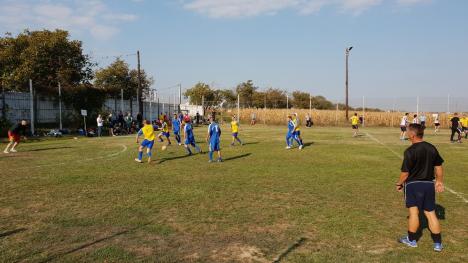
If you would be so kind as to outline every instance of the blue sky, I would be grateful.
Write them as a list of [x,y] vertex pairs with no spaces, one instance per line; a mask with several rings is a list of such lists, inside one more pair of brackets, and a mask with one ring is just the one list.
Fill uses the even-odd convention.
[[[156,80],[154,87],[168,93],[166,88],[181,82],[186,89],[200,80],[221,88],[230,88],[242,81],[252,79],[260,88],[273,87],[291,90],[299,90],[324,95],[334,100],[341,100],[344,95],[344,48],[350,45],[354,46],[350,59],[350,97],[390,97],[439,96],[445,100],[448,93],[453,95],[466,93],[468,76],[468,0],[250,0],[121,0],[117,1],[103,0],[82,1],[74,0],[15,0],[0,0],[0,32],[18,32],[24,28],[64,28],[70,30],[73,38],[83,40],[86,49],[102,67],[113,60],[105,57],[135,53],[139,48],[142,56],[142,65]],[[123,56],[126,60],[135,66],[136,56]]]

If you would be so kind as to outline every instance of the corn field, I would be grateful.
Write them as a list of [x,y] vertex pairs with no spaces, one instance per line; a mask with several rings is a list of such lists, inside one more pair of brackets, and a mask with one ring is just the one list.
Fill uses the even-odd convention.
[[[254,112],[257,124],[276,125],[285,125],[288,114],[298,113],[301,124],[304,125],[306,115],[309,114],[312,116],[312,120],[315,126],[345,126],[350,125],[350,121],[345,119],[345,111],[327,110],[319,110],[291,109],[240,109],[240,119],[241,123],[250,123],[252,115]],[[364,116],[364,125],[374,127],[399,127],[401,119],[405,112],[365,112],[364,114],[361,112],[357,112],[359,116]],[[448,128],[451,116],[445,113],[439,113],[439,120],[442,128]],[[433,118],[433,113],[425,113],[426,117],[426,126],[433,126],[434,116]],[[237,109],[229,109],[222,113],[226,121],[228,116],[237,115]],[[414,113],[410,113],[408,118],[411,123]],[[349,118],[355,113],[353,111],[349,111]]]

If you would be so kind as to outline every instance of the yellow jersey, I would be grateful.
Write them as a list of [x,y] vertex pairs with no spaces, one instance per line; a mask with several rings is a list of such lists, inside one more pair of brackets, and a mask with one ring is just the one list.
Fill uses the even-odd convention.
[[237,133],[239,129],[239,126],[237,121],[232,121],[231,123],[231,127],[232,133]]
[[294,132],[295,131],[300,131],[299,122],[298,118],[295,118],[293,121],[295,128]]
[[141,128],[141,131],[143,135],[145,140],[153,141],[155,138],[154,130],[153,125],[151,125],[145,124],[143,128]]
[[353,116],[352,115],[351,120],[352,125],[358,125],[359,121],[359,118],[357,116]]
[[461,118],[460,121],[463,127],[467,128],[468,126],[468,117],[463,117],[465,118]]
[[162,126],[162,130],[163,132],[168,133],[169,132],[169,128],[167,123],[165,122],[163,122]]

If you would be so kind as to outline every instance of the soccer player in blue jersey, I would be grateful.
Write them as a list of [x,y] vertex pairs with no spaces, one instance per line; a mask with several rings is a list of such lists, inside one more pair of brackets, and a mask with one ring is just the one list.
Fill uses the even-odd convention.
[[135,161],[142,164],[143,150],[145,148],[147,149],[148,161],[149,164],[151,162],[152,152],[151,153],[154,144],[155,136],[154,131],[154,127],[149,120],[144,120],[144,125],[139,131],[137,134],[136,138],[136,142],[138,145],[139,141],[139,137],[143,135],[144,139],[139,147],[138,151],[138,158],[135,158]]
[[200,148],[196,145],[193,129],[190,118],[185,118],[184,121],[184,146],[186,149],[188,153],[188,155],[192,155],[192,152],[189,146],[190,146],[194,147],[197,152],[200,153],[202,152]]
[[293,122],[295,127],[294,134],[295,139],[300,142],[299,147],[300,151],[303,147],[303,141],[301,137],[301,133],[300,128],[299,118],[297,113],[294,113],[294,115]]
[[173,133],[178,144],[181,145],[180,131],[181,121],[180,121],[178,116],[177,113],[174,113],[174,117],[172,121],[172,127]]
[[220,145],[220,141],[221,131],[219,125],[215,122],[213,117],[210,117],[210,124],[208,127],[208,132],[206,141],[209,143],[209,162],[213,162],[213,155],[215,151],[218,153],[218,162],[222,162],[221,152]]
[[[302,145],[295,133],[295,131],[296,127],[291,115],[288,115],[287,119],[287,123],[288,129],[286,136],[286,145],[287,143],[286,149],[291,149],[292,147],[292,140],[294,139],[300,146]],[[301,146],[300,149],[302,148]]]

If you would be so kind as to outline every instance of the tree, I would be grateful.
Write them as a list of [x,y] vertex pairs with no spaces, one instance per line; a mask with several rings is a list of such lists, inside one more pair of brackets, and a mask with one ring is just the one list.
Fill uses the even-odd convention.
[[316,96],[312,97],[312,107],[316,109],[332,109],[334,108],[334,104],[326,99],[325,97],[321,96]]
[[209,85],[205,83],[200,82],[196,84],[196,85],[189,89],[184,92],[184,96],[188,97],[191,99],[189,100],[191,104],[200,105],[202,104],[202,98],[204,98],[204,101],[213,101],[215,98],[214,93],[210,86]]
[[246,81],[248,82],[243,82],[236,87],[236,93],[240,95],[240,97],[241,103],[247,106],[253,106],[253,96],[255,92],[258,88],[254,86],[253,81],[251,80]]
[[[133,111],[132,106],[132,99],[137,97],[136,93],[138,88],[138,73],[136,69],[130,70],[128,63],[118,58],[107,67],[97,70],[94,82],[95,87],[101,90],[106,94],[115,98],[116,99],[121,97],[121,90],[123,90],[124,99],[130,100],[131,111]],[[147,76],[144,70],[141,70],[141,80],[143,94],[147,94],[150,87],[154,82],[152,78]]]
[[270,88],[266,91],[267,103],[267,107],[270,108],[284,108],[287,106],[286,97],[286,92],[283,90],[278,89],[274,88]]
[[292,103],[295,108],[306,109],[304,108],[309,108],[310,100],[310,94],[305,92],[297,91],[295,91],[291,94],[293,95],[293,99]]
[[68,31],[58,29],[54,31],[45,30],[39,31],[30,31],[26,30],[15,37],[7,33],[4,37],[0,37],[0,76],[2,76],[4,85],[7,89],[21,91],[28,91],[28,83],[29,79],[33,80],[34,88],[37,93],[42,95],[53,96],[57,96],[57,91],[58,81],[64,87],[72,87],[80,84],[87,83],[93,78],[92,64],[88,55],[83,54],[82,45],[82,41],[70,40]]

